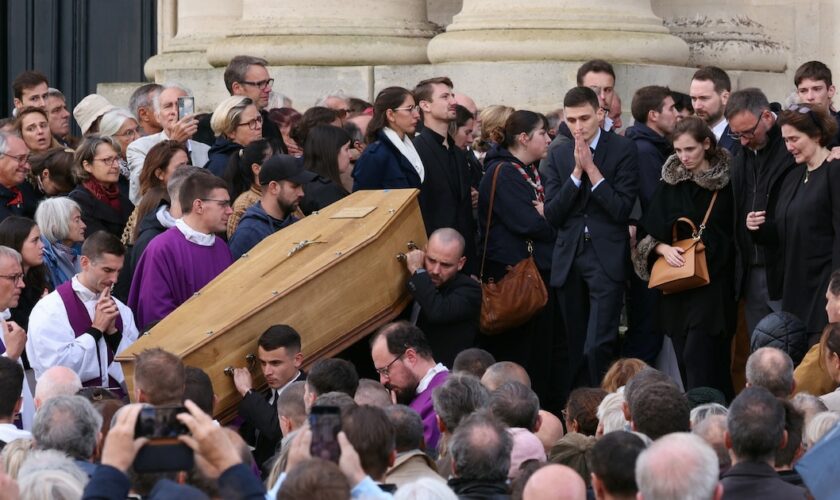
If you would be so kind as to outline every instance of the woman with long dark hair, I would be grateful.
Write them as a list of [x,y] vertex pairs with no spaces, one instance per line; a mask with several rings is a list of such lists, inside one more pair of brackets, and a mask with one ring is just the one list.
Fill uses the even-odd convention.
[[37,301],[51,289],[47,274],[47,270],[44,264],[44,245],[41,239],[41,233],[35,221],[26,217],[11,216],[0,222],[0,245],[14,249],[21,254],[25,288],[22,291],[17,307],[10,309],[11,315],[11,320],[19,324],[22,328],[27,329],[30,314]]
[[228,238],[232,237],[240,219],[247,209],[258,202],[261,197],[261,187],[258,180],[258,175],[262,164],[271,157],[282,152],[279,143],[272,140],[260,139],[253,142],[241,150],[240,154],[232,156],[226,168],[224,178],[230,187],[230,193],[231,199],[235,200],[232,206],[233,212],[228,220],[227,232]]
[[300,208],[306,216],[341,199],[349,194],[342,184],[341,175],[350,168],[350,154],[351,136],[341,128],[328,125],[319,125],[309,131],[304,149],[304,167],[317,175],[313,180],[304,185],[304,197],[300,204]]
[[369,144],[357,161],[353,170],[354,185],[353,191],[365,189],[379,189],[420,188],[425,176],[425,168],[412,142],[413,137],[419,117],[419,109],[411,92],[402,87],[390,87],[383,90],[377,95],[374,105],[374,115],[368,126],[367,137]]

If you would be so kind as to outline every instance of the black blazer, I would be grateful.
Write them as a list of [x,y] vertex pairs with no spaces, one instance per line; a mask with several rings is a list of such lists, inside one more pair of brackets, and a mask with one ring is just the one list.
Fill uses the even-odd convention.
[[744,462],[734,465],[720,477],[724,489],[723,500],[736,499],[791,500],[806,498],[804,489],[785,482],[772,467],[765,463],[751,462]]
[[120,211],[116,211],[108,205],[98,200],[82,185],[78,185],[68,196],[80,205],[82,219],[86,226],[85,237],[92,235],[96,231],[103,230],[121,239],[126,223],[135,207],[125,193],[120,192]]
[[551,277],[552,286],[559,287],[564,285],[586,226],[589,230],[595,251],[607,275],[617,282],[626,278],[626,261],[629,257],[628,222],[639,190],[638,153],[634,142],[619,135],[602,131],[593,158],[605,180],[593,191],[585,172],[579,189],[570,178],[575,166],[574,153],[574,142],[562,144],[554,150],[542,174],[546,190],[545,217],[558,231],[553,254]]
[[[430,344],[435,360],[451,368],[457,354],[465,349],[473,347],[478,330],[481,302],[481,289],[478,282],[461,273],[456,273],[452,279],[437,289],[426,272],[414,273],[409,279],[407,286],[414,299],[421,307],[417,325],[424,333]],[[408,311],[413,310],[409,306]]]

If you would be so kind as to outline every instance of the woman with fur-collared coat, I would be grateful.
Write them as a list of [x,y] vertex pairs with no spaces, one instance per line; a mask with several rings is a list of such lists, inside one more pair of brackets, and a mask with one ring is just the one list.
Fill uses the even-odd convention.
[[[668,158],[662,169],[662,178],[648,209],[640,222],[639,233],[640,240],[634,253],[636,272],[644,279],[648,279],[652,264],[661,256],[674,268],[684,265],[682,249],[671,246],[673,224],[681,217],[687,217],[699,228],[716,190],[717,197],[701,236],[711,283],[701,287],[662,296],[659,309],[660,326],[663,332],[671,337],[686,389],[705,386],[720,389],[730,400],[733,394],[730,372],[730,341],[734,332],[737,308],[734,293],[734,207],[730,176],[730,157],[726,151],[717,147],[714,134],[700,118],[688,118],[677,124],[673,136],[675,154]],[[677,227],[677,240],[691,237],[691,227],[680,222]]]

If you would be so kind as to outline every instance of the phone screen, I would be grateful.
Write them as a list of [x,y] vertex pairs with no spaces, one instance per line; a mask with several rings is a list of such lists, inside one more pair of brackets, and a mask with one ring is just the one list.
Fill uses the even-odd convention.
[[194,114],[195,111],[194,106],[194,98],[190,96],[183,96],[178,98],[177,102],[178,108],[178,119],[180,120],[186,116]]
[[184,406],[170,406],[154,407],[150,406],[142,408],[138,417],[135,428],[135,437],[146,437],[152,439],[169,439],[176,438],[180,435],[188,434],[190,430],[175,417],[181,413],[189,413]]
[[338,463],[340,455],[340,448],[337,439],[337,435],[341,428],[340,408],[332,406],[312,406],[309,418],[309,422],[312,434],[310,453],[314,458],[320,458]]

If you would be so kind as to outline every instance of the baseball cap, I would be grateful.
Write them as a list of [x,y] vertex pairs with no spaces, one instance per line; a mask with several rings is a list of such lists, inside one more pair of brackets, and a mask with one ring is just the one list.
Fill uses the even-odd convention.
[[273,181],[278,182],[285,180],[299,184],[304,184],[310,181],[315,176],[306,170],[297,158],[284,154],[280,154],[272,157],[265,161],[260,169],[259,176],[259,181],[260,185],[266,185]]

